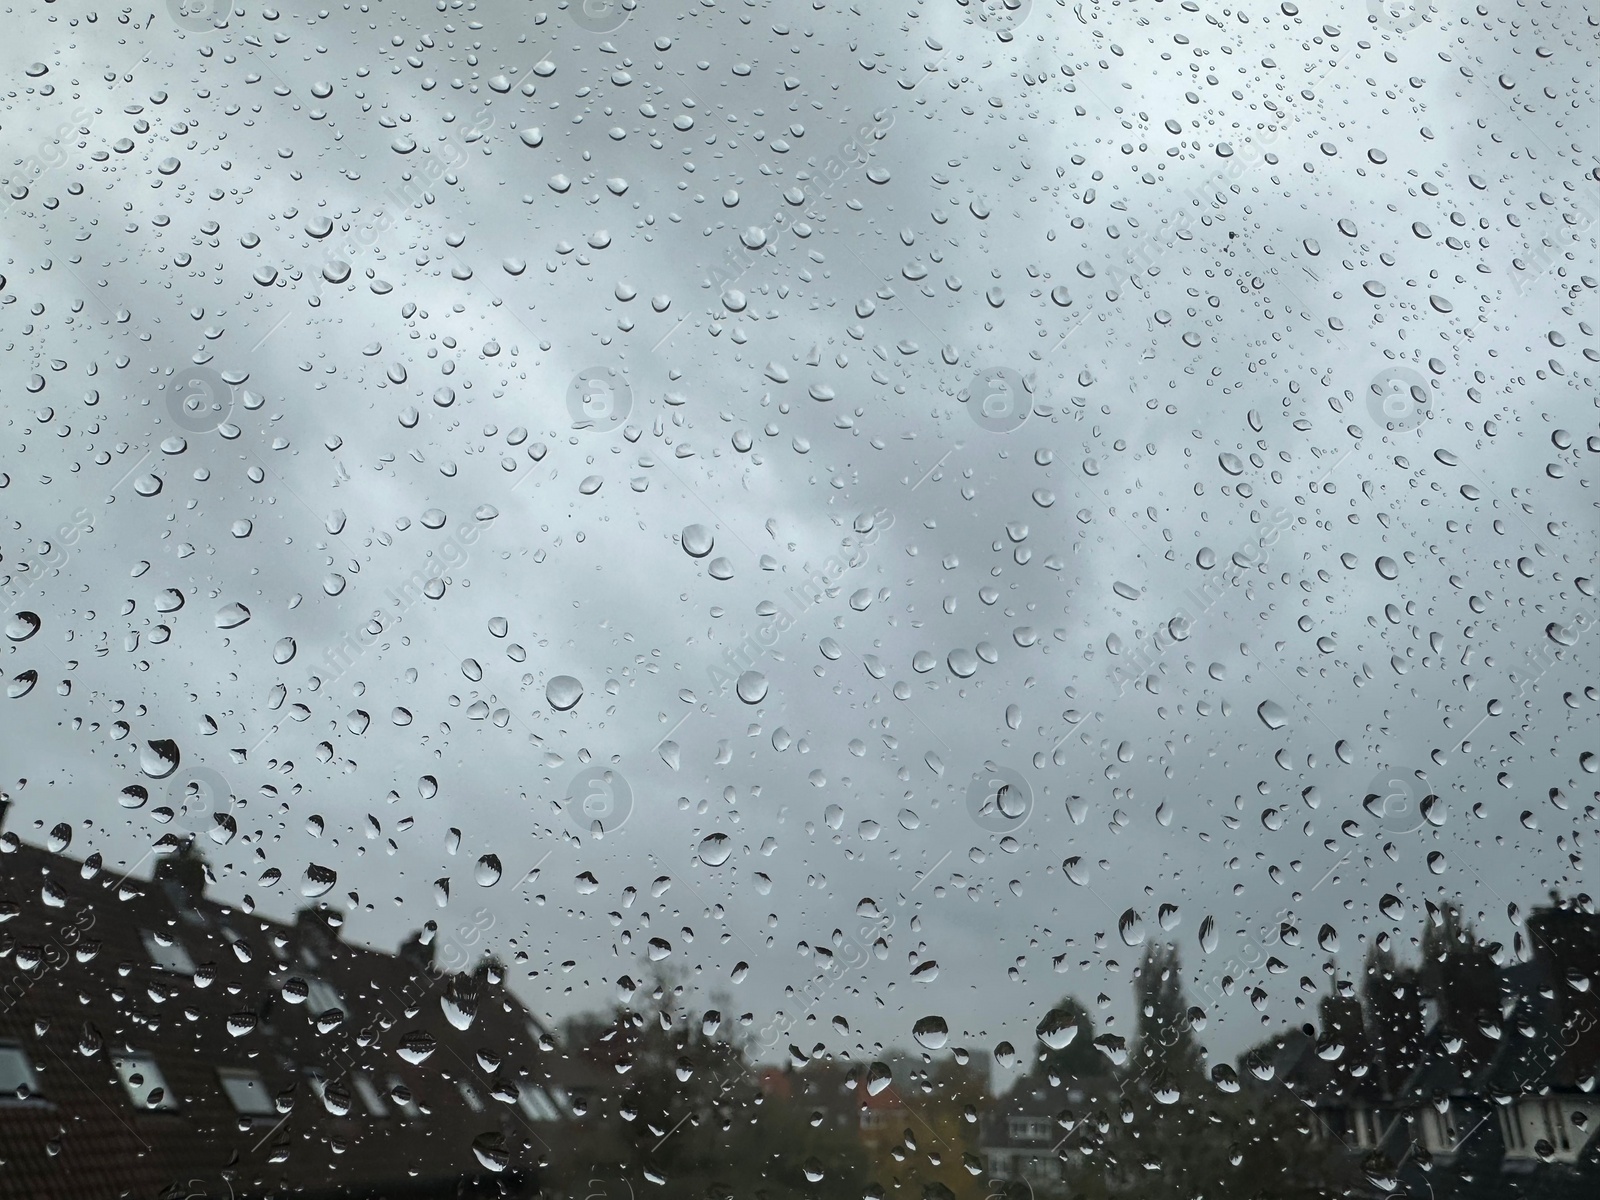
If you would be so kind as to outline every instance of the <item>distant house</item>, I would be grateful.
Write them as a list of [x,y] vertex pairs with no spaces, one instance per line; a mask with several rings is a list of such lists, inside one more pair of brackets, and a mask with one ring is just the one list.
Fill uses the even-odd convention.
[[1488,1090],[1500,1100],[1496,1113],[1497,1132],[1503,1149],[1502,1172],[1509,1176],[1538,1175],[1574,1184],[1583,1178],[1600,1191],[1600,1173],[1595,1170],[1600,1144],[1594,1136],[1600,1120],[1600,1012],[1595,992],[1600,989],[1600,918],[1571,905],[1553,905],[1530,914],[1527,924],[1532,959],[1506,972],[1510,987],[1501,1037],[1505,1044],[1486,1080]]
[[1315,1111],[1314,1137],[1364,1160],[1377,1154],[1395,1170],[1401,1195],[1444,1195],[1443,1187],[1472,1185],[1473,1196],[1532,1195],[1549,1198],[1600,1195],[1600,1093],[1600,1011],[1593,996],[1600,987],[1600,919],[1582,903],[1553,903],[1529,915],[1523,960],[1495,968],[1477,948],[1454,963],[1449,955],[1436,956],[1443,968],[1424,967],[1380,980],[1370,994],[1392,1004],[1374,1020],[1347,992],[1324,1001],[1322,1027],[1283,1040],[1278,1077]]
[[1063,1117],[1072,1122],[1087,1116],[1087,1110],[1101,1105],[1106,1099],[1082,1085],[1070,1085],[1061,1089],[1046,1089],[1032,1080],[1024,1080],[981,1116],[979,1152],[991,1194],[1003,1194],[1007,1184],[1024,1185],[1036,1197],[1066,1195],[1069,1169],[1080,1162],[1079,1152],[1072,1148],[1071,1136]]
[[541,1167],[568,1152],[578,1120],[568,1092],[581,1084],[538,1045],[544,1029],[506,987],[494,963],[454,976],[434,967],[431,930],[391,955],[343,942],[336,910],[307,908],[292,924],[270,921],[205,898],[206,867],[186,849],[161,861],[149,885],[23,843],[9,832],[0,839],[0,1086],[0,1200],[106,1200],[155,1197],[356,1196],[371,1194],[533,1195]]
[[851,1084],[848,1070],[839,1064],[819,1061],[806,1064],[803,1070],[772,1071],[763,1074],[762,1089],[766,1095],[785,1098],[813,1114],[820,1126],[839,1131],[861,1129],[860,1094]]
[[875,1156],[900,1143],[911,1120],[898,1089],[891,1085],[874,1094],[863,1085],[859,1088],[857,1106],[857,1123],[860,1140]]

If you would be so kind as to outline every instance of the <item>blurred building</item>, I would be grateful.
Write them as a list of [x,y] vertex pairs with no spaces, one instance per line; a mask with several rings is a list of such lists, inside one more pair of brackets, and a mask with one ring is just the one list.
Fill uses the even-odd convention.
[[1074,1176],[1087,1170],[1101,1173],[1107,1186],[1119,1191],[1121,1177],[1113,1178],[1105,1166],[1086,1161],[1076,1129],[1091,1114],[1117,1105],[1116,1087],[1102,1080],[1069,1080],[1061,1088],[1047,1088],[1036,1076],[1027,1076],[980,1115],[980,1154],[990,1197],[1029,1196],[1043,1198],[1070,1195]]
[[[577,1067],[556,1055],[553,1037],[509,991],[493,961],[453,975],[435,963],[440,940],[428,929],[391,955],[341,941],[339,914],[328,908],[304,909],[292,925],[268,920],[206,898],[206,865],[188,846],[161,861],[148,885],[22,842],[8,832],[0,842],[0,1196],[9,1200],[294,1196],[526,1196],[537,1192],[543,1170],[570,1152],[585,1106]],[[446,961],[467,965],[459,946]]]
[[1450,913],[1434,915],[1417,968],[1369,957],[1365,1004],[1357,1001],[1350,985],[1324,1003],[1320,1032],[1308,1024],[1302,1036],[1285,1040],[1278,1076],[1315,1111],[1313,1134],[1321,1143],[1365,1162],[1377,1193],[1395,1188],[1403,1195],[1527,1196],[1550,1200],[1600,1195],[1600,1093],[1600,923],[1585,897],[1569,903],[1552,896],[1552,904],[1528,915],[1513,956],[1463,937]]

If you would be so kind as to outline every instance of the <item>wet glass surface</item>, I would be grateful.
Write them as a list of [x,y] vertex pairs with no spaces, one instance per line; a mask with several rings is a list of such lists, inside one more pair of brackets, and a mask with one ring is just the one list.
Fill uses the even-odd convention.
[[892,9],[833,2],[354,3],[303,9],[178,0],[145,12],[66,0],[11,9],[0,114],[4,448],[0,453],[0,784],[7,800],[0,870],[0,1196],[918,1197],[1592,1196],[1600,935],[1585,879],[1595,808],[1597,216],[1596,17],[1575,4],[1226,7],[1200,1],[926,0]]

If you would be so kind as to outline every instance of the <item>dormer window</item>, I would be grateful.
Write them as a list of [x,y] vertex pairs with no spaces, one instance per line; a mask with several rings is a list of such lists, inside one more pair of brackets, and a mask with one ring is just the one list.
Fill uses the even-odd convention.
[[38,1079],[26,1050],[19,1044],[0,1044],[0,1105],[33,1101],[40,1098]]
[[141,930],[141,936],[153,964],[160,969],[183,975],[191,976],[195,973],[196,965],[184,946],[167,933]]

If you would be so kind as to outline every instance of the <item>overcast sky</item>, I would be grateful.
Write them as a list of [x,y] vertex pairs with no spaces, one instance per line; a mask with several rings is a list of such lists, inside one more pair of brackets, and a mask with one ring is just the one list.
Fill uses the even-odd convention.
[[[1582,890],[1592,811],[1596,310],[1594,32],[1576,5],[1494,19],[1187,3],[851,6],[641,2],[634,11],[405,3],[129,20],[77,3],[23,6],[7,46],[3,324],[6,422],[0,493],[9,828],[30,841],[68,821],[73,850],[145,876],[157,838],[213,828],[208,790],[184,811],[188,781],[233,792],[238,837],[207,848],[221,898],[285,917],[328,880],[351,936],[386,948],[429,919],[459,956],[494,950],[531,1006],[553,1016],[608,1004],[659,955],[778,1043],[862,1053],[938,1013],[956,1046],[1030,1048],[1039,1016],[1069,992],[1131,1038],[1130,974],[1148,939],[1175,939],[1214,1055],[1312,1018],[1330,959],[1345,976],[1384,929],[1406,949],[1431,903],[1457,903],[1512,956],[1518,909]],[[999,807],[973,818],[973,780],[1007,782]]]

